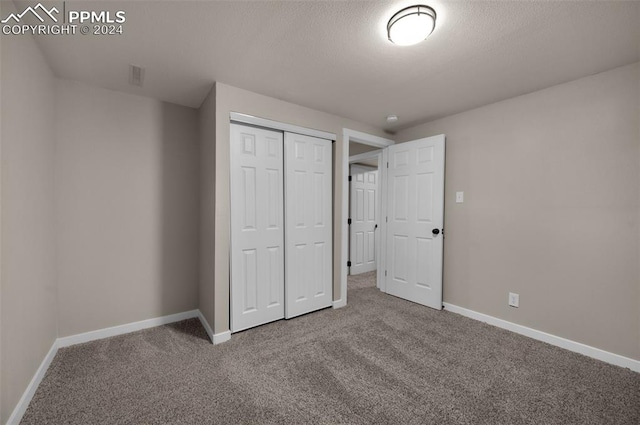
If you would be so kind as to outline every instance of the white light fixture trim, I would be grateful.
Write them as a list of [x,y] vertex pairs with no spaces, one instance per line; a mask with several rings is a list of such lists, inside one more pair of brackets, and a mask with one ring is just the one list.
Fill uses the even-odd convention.
[[392,16],[387,25],[387,31],[388,39],[396,45],[407,46],[416,44],[424,40],[432,33],[435,28],[436,20],[436,13],[434,9],[425,5],[415,5],[403,9]]
[[386,121],[389,123],[394,123],[398,121],[398,116],[396,115],[390,115],[386,117]]

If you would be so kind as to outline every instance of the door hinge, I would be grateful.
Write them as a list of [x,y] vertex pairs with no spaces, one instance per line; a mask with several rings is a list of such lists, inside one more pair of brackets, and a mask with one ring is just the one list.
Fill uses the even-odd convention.
[[386,167],[387,168],[389,168],[389,162],[387,162]]
[[385,217],[385,222],[388,222],[388,217],[389,216]]
[[347,266],[350,267],[351,267],[351,261],[347,261]]
[[350,218],[348,218],[348,225],[351,225],[352,223],[352,219]]
[[352,180],[352,176],[348,176],[348,181],[351,182]]
[[385,276],[387,276],[387,270],[385,270]]

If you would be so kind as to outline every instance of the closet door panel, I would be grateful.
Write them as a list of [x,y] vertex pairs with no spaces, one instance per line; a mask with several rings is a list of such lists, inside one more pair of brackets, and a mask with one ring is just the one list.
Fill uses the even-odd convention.
[[285,132],[285,224],[286,250],[285,267],[286,271],[285,288],[286,297],[285,316],[290,318],[330,306],[332,301],[332,143],[328,140]]
[[231,131],[231,294],[231,331],[235,332],[283,318],[284,313],[284,182],[283,133],[235,124],[231,124]]

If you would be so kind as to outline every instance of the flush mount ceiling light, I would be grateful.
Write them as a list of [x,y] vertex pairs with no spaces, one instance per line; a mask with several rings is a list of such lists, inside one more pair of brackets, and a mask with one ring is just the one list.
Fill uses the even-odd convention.
[[388,39],[396,45],[407,46],[416,44],[426,39],[434,31],[436,20],[436,13],[434,9],[425,5],[415,5],[403,9],[392,16],[387,25],[387,31]]

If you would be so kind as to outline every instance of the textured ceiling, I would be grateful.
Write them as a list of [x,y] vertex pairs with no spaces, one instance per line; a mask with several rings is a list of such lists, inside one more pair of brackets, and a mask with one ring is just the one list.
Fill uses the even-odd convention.
[[[135,93],[198,108],[214,80],[357,120],[388,130],[393,130],[536,90],[640,60],[640,2],[517,2],[513,1],[471,2],[426,1],[439,13],[436,30],[426,42],[411,47],[399,47],[387,42],[384,32],[386,21],[398,9],[417,2],[317,1],[200,2],[180,1],[80,2],[72,1],[66,7],[89,10],[125,10],[127,18],[122,36],[44,36],[37,39],[56,75],[111,89]],[[128,86],[128,67],[130,63],[146,67],[144,88]],[[399,121],[390,126],[384,119],[387,114],[398,114]]]

